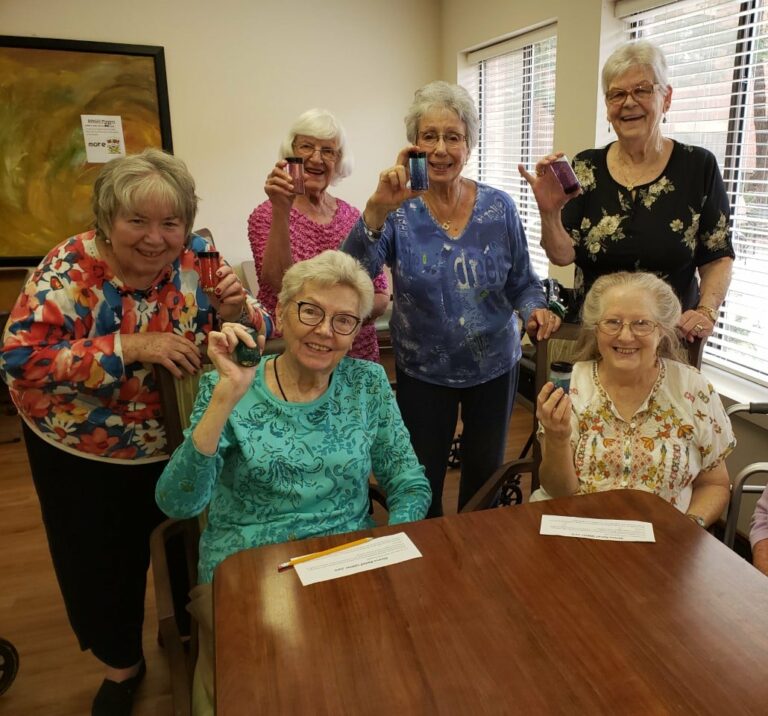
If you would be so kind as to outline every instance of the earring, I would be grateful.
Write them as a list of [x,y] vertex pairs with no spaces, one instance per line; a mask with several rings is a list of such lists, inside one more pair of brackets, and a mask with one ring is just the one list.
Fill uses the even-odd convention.
[[665,112],[663,116],[662,122],[665,123],[667,122],[667,117]]
[[611,134],[611,124],[612,123],[608,122],[608,134]]

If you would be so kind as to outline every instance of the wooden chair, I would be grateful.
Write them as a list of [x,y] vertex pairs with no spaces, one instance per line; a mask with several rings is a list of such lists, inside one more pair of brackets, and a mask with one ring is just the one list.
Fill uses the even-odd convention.
[[[150,546],[160,638],[168,660],[174,716],[191,716],[192,679],[197,658],[197,627],[186,608],[189,592],[197,583],[197,568],[200,535],[202,527],[200,517],[181,520],[168,519],[155,528],[150,539]],[[173,452],[183,441],[183,430],[188,424],[199,380],[198,375],[177,380],[164,366],[155,366],[169,452]]]

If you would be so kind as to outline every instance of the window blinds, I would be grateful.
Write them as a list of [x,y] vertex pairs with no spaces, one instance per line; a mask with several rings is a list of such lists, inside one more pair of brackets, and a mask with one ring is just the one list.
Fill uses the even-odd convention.
[[664,130],[665,135],[685,143],[707,147],[717,158],[730,196],[734,247],[736,255],[732,280],[715,334],[708,340],[704,355],[705,361],[768,386],[768,172],[768,110],[766,80],[768,65],[768,30],[765,0],[683,0],[626,18],[627,39],[642,38],[652,40],[664,50],[669,66],[669,81],[673,89],[672,103]]
[[540,157],[552,151],[554,119],[556,42],[555,27],[551,26],[531,34],[470,54],[468,67],[459,79],[476,102],[480,118],[479,144],[471,156],[466,169],[467,176],[507,192],[514,198],[526,231],[532,265],[540,277],[547,277],[549,263],[540,245],[540,219],[536,202],[526,182],[518,173],[517,166],[520,162],[531,170]]

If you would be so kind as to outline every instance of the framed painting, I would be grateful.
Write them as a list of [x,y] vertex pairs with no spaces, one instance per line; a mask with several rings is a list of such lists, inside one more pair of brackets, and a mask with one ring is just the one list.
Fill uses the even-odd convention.
[[[149,146],[172,151],[171,129],[163,47],[8,36],[0,36],[0,158],[0,266],[35,266],[49,250],[68,237],[92,227],[91,197],[94,180],[109,155],[133,154]],[[111,126],[110,135],[99,134],[97,124]]]

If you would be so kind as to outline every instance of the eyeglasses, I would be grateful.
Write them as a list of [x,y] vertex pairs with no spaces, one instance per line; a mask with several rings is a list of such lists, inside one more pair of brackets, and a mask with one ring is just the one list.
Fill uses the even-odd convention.
[[308,159],[313,156],[315,152],[319,152],[323,160],[330,163],[336,162],[339,158],[341,154],[340,150],[335,149],[331,147],[325,147],[314,145],[313,143],[303,142],[293,144],[293,148],[297,155],[305,159]]
[[631,332],[634,336],[641,337],[648,336],[654,331],[658,324],[652,321],[644,319],[638,319],[630,321],[625,321],[615,318],[610,318],[598,320],[597,325],[600,331],[607,335],[614,336],[620,334],[625,325],[629,326]]
[[444,134],[432,131],[419,132],[418,139],[418,145],[430,148],[436,147],[441,138],[446,146],[453,149],[457,148],[466,142],[466,136],[457,132],[448,132]]
[[630,94],[634,101],[640,103],[647,101],[661,85],[657,83],[649,83],[645,82],[638,85],[630,90],[618,89],[618,88],[609,90],[605,95],[607,102],[613,105],[622,105]]
[[[292,301],[297,304],[299,321],[305,325],[312,326],[316,326],[320,324],[325,320],[326,314],[325,310],[321,307],[313,303],[301,301]],[[360,318],[351,314],[339,313],[333,315],[329,321],[334,332],[340,335],[349,335],[354,332],[358,325],[362,322]]]

